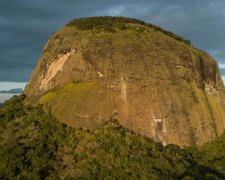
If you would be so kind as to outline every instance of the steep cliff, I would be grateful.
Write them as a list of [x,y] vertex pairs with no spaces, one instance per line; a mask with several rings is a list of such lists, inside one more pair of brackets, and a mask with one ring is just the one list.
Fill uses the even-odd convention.
[[75,127],[93,128],[99,125],[103,121],[116,118],[124,127],[149,137],[165,145],[173,143],[183,146],[196,145],[201,145],[222,134],[225,127],[225,115],[223,107],[224,101],[224,88],[217,64],[207,53],[192,47],[188,41],[172,33],[155,26],[133,19],[109,17],[95,17],[75,20],[71,22],[54,34],[45,45],[42,55],[27,87],[24,92],[30,100],[37,100],[58,119],[68,125]]

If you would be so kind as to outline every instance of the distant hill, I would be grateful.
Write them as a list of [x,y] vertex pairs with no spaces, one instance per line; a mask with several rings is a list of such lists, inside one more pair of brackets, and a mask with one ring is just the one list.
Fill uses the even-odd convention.
[[17,94],[22,93],[23,89],[21,88],[14,88],[16,89],[4,90],[0,91],[0,93],[4,93]]
[[3,106],[4,103],[0,103],[0,107]]

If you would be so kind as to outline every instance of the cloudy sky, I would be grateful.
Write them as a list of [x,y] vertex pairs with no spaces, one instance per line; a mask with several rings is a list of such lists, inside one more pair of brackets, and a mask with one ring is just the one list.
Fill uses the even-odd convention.
[[27,82],[36,64],[45,43],[50,36],[61,27],[71,20],[77,18],[91,16],[100,16],[104,15],[117,16],[123,16],[137,18],[160,26],[166,29],[174,32],[190,40],[194,46],[202,49],[212,55],[220,64],[222,74],[225,75],[225,0],[219,0],[167,0],[126,0],[122,1],[116,0],[111,1],[101,0],[11,0],[1,0],[0,7],[0,89],[9,89],[24,86],[24,84],[19,85],[12,83],[1,83],[2,82]]

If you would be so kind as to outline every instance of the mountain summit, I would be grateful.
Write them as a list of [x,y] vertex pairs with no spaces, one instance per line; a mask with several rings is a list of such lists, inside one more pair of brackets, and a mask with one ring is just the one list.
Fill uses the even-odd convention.
[[225,127],[224,98],[224,87],[217,64],[208,54],[191,46],[190,42],[170,32],[164,30],[159,27],[134,19],[119,17],[93,17],[74,20],[58,31],[50,38],[45,47],[29,83],[24,92],[30,100],[36,101],[44,105],[45,109],[62,122],[72,127],[95,128],[104,121],[116,118],[124,127],[151,138],[163,144],[175,144],[183,146],[201,145],[217,137],[223,133]]

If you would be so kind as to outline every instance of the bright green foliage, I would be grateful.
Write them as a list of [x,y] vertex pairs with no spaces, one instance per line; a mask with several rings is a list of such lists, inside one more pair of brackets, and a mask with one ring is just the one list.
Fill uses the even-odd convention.
[[77,129],[68,127],[60,123],[50,115],[44,113],[42,106],[30,104],[25,101],[23,96],[13,98],[0,108],[0,179],[56,179],[65,178],[104,179],[186,179],[225,179],[225,153],[224,149],[225,143],[225,135],[216,140],[204,146],[199,150],[194,148],[182,149],[175,145],[169,145],[165,147],[149,139],[134,133],[124,128],[113,119],[97,128],[92,130]]
[[198,162],[202,165],[210,167],[213,169],[216,169],[222,173],[225,174],[225,134],[222,135],[222,136],[218,138],[203,146],[200,150],[200,155],[195,153],[192,154],[195,155],[195,158],[198,158]]
[[51,116],[45,115],[43,111],[41,106],[36,106],[24,105],[23,98],[24,100],[24,95],[12,98],[10,101],[6,102],[5,106],[0,109],[1,116],[0,139],[0,177],[4,179],[8,179],[9,178],[14,179],[15,177],[23,179],[26,177],[32,179],[41,179],[48,176],[54,176],[55,172],[54,171],[58,168],[59,164],[57,164],[57,156],[56,152],[59,147],[65,139],[66,130],[63,124],[57,123]]

